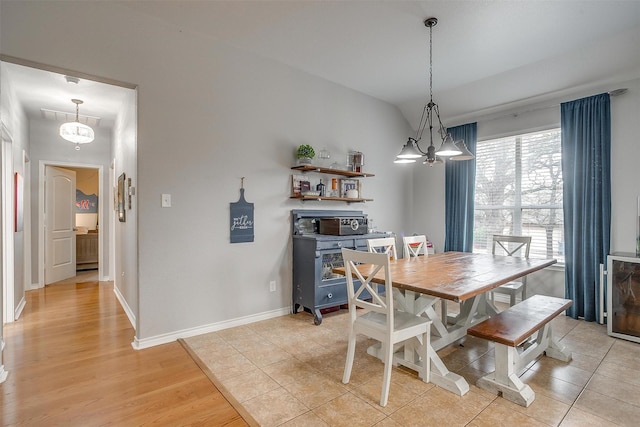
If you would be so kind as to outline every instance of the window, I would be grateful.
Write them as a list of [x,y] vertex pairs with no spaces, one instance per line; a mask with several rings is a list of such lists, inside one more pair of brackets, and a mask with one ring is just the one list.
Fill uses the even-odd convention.
[[561,166],[561,133],[559,128],[550,130],[478,142],[476,152],[476,173],[474,227],[474,252],[491,254],[493,234],[522,235],[532,236],[530,256],[538,258],[556,258],[560,264],[564,262],[563,209],[562,203],[563,193],[563,184]]

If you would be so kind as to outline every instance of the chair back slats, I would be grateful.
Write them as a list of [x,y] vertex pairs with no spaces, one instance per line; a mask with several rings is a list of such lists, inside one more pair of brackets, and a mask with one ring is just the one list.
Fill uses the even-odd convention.
[[522,236],[500,235],[494,235],[493,238],[492,254],[496,255],[500,255],[500,248],[496,252],[497,247],[501,248],[507,256],[519,256],[524,258],[528,258],[532,239],[531,236]]
[[388,237],[386,238],[376,238],[367,240],[367,248],[369,252],[385,253],[392,259],[398,259],[397,255],[396,242],[395,237]]
[[[347,272],[351,271],[351,278],[355,274],[360,284],[356,290],[355,282],[352,288],[354,292],[354,304],[362,308],[368,308],[380,312],[386,312],[387,303],[379,295],[377,291],[377,284],[371,282],[373,278],[383,267],[382,265],[377,265],[373,271],[369,272],[366,278],[363,275],[359,269],[358,264],[351,260],[346,263],[347,268]],[[371,302],[367,301],[371,297]]]
[[[393,292],[385,292],[385,288],[372,281],[373,277],[382,270],[385,278],[385,283],[391,283],[389,267],[389,256],[385,253],[378,253],[358,251],[342,248],[342,254],[346,272],[347,286],[347,291],[349,303],[349,310],[355,312],[355,307],[359,307],[387,315],[393,312],[393,297],[388,297]],[[393,315],[390,320],[393,324]]]
[[[492,255],[504,255],[523,258],[528,258],[529,255],[532,237],[528,236],[498,235],[493,235]],[[520,292],[523,302],[527,296],[527,276],[523,277],[509,282],[494,289],[490,293],[492,302],[495,293],[509,294],[510,300],[510,307],[516,304],[516,294]]]
[[403,236],[403,252],[405,258],[415,257],[421,255],[428,256],[427,240],[425,235],[419,235],[415,236]]

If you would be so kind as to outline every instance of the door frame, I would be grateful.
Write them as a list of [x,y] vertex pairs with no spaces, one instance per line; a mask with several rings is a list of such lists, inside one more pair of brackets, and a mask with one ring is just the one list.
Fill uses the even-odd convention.
[[10,133],[4,123],[1,123],[1,144],[2,142],[0,157],[2,165],[2,199],[1,203],[2,245],[2,304],[3,308],[2,323],[12,323],[15,319],[15,288],[14,241],[13,196],[14,192],[13,177],[13,140]]
[[[104,166],[99,164],[94,164],[71,162],[66,162],[47,160],[40,160],[39,164],[38,213],[39,244],[38,245],[38,288],[44,287],[45,267],[45,252],[46,236],[44,232],[45,213],[44,209],[45,201],[45,166],[52,166],[64,168],[86,168],[98,170],[100,199],[98,211],[98,225],[109,219],[104,207],[111,206],[111,194],[103,194],[104,184]],[[104,270],[105,262],[105,256],[109,256],[109,250],[103,251],[104,233],[98,233],[98,277],[99,282],[109,280],[108,276],[109,272]],[[108,247],[112,247],[112,242],[110,242]]]

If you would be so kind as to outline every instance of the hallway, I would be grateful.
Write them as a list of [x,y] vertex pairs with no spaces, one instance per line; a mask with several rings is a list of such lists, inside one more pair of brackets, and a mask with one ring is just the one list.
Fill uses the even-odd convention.
[[4,364],[9,373],[7,380],[0,387],[0,425],[36,425],[93,426],[109,424],[121,426],[134,426],[153,423],[160,425],[205,425],[246,426],[245,422],[212,384],[178,342],[137,351],[130,346],[135,333],[114,294],[112,282],[97,282],[97,270],[80,272],[76,277],[36,290],[26,292],[26,306],[20,318],[15,323],[4,325]]

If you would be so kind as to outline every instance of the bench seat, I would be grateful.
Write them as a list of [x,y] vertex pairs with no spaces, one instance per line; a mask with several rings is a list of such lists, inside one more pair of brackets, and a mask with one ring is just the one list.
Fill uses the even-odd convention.
[[[556,317],[572,305],[572,300],[539,295],[535,295],[494,316],[469,328],[467,334],[495,342],[495,371],[479,379],[477,383],[479,387],[526,407],[530,405],[535,398],[535,394],[531,388],[519,379],[518,374],[532,361],[542,354],[567,362],[571,359],[571,353],[554,338],[550,322]],[[527,342],[526,350],[518,347],[538,332],[534,342]]]

